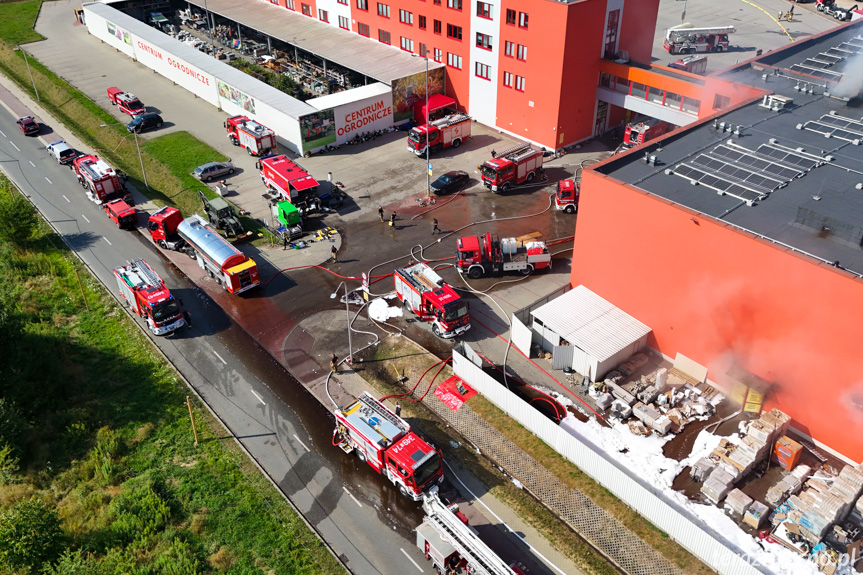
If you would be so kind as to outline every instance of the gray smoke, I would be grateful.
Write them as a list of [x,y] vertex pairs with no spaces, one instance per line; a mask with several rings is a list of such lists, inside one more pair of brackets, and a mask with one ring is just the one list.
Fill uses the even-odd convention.
[[855,98],[863,92],[863,53],[860,53],[847,60],[843,69],[843,76],[835,87],[831,91],[831,95],[843,98]]

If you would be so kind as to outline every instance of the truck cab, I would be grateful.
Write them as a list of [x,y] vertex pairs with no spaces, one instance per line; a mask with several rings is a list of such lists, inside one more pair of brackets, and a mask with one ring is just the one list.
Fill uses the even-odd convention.
[[117,105],[122,112],[129,114],[133,118],[146,112],[146,108],[140,100],[133,94],[125,92],[116,87],[111,87],[107,89],[108,97],[112,104]]
[[555,199],[555,208],[569,214],[576,213],[578,209],[578,203],[580,192],[580,187],[572,180],[559,180]]
[[170,206],[166,206],[154,212],[149,218],[148,225],[152,240],[163,249],[170,249],[176,251],[181,251],[186,247],[186,242],[181,238],[177,232],[178,225],[184,220],[181,212],[176,208]]
[[121,229],[131,230],[135,228],[137,223],[137,217],[136,210],[121,199],[114,199],[103,204],[103,208],[109,218]]

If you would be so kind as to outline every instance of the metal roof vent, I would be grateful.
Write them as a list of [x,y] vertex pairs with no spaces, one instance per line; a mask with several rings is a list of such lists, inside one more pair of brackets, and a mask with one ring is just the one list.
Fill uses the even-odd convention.
[[[664,171],[665,175],[673,175],[674,173],[675,172],[671,169],[669,168],[665,170]],[[859,187],[859,184],[858,185]]]
[[855,185],[855,189],[859,190],[863,190],[863,183],[859,183]]

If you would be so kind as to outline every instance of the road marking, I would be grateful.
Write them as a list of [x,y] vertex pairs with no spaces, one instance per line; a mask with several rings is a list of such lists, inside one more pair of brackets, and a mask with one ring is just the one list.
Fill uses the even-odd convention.
[[11,145],[17,150],[20,152],[21,151],[20,148],[16,147],[18,146],[14,144],[15,143],[10,141]]
[[217,356],[216,357],[221,360],[223,364],[227,365],[227,363],[214,349],[213,353]]
[[68,202],[71,203],[69,199],[64,195],[61,196]]
[[106,242],[110,245],[112,245],[110,241],[105,237],[102,238],[105,239]]
[[265,406],[266,406],[266,404],[263,400],[261,396],[253,390],[250,390],[253,395],[259,400],[259,402]]
[[400,548],[401,551],[414,566],[422,573],[425,571],[408,555],[408,553],[402,548]]
[[49,184],[53,185],[53,181],[52,183],[51,180],[47,177],[45,177],[46,181],[48,181]]
[[31,166],[35,168],[35,164],[31,161],[28,160]]
[[82,216],[89,224],[90,222],[90,221],[87,217],[82,214]]
[[362,508],[362,505],[343,485],[343,489],[348,496],[358,505],[358,507]]
[[295,433],[293,436],[307,452],[310,452],[310,450]]
[[1,133],[4,138],[6,138],[7,137],[5,133],[0,130],[0,135]]

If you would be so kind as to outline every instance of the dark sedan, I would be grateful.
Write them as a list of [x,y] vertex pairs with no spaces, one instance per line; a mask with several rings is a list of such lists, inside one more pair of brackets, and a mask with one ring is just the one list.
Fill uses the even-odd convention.
[[468,173],[464,171],[452,171],[444,174],[431,183],[430,187],[432,192],[437,195],[443,195],[458,191],[464,188],[470,180]]
[[39,124],[30,115],[25,117],[19,118],[16,122],[22,132],[26,135],[34,135],[39,133],[41,129]]

